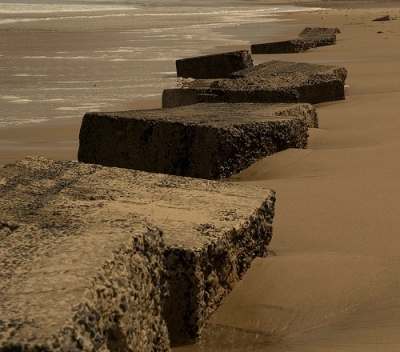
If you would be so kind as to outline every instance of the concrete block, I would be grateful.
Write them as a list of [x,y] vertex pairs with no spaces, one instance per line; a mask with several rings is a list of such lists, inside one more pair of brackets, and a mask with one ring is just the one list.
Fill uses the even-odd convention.
[[[323,77],[335,79],[340,79],[344,83],[347,76],[347,71],[344,67],[297,62],[272,60],[253,67],[234,72],[230,77],[232,79],[254,79],[255,83],[260,82],[267,86],[267,81],[272,80],[271,85],[272,87],[276,87],[280,85],[286,86],[290,86],[290,80],[295,78],[294,87],[306,81],[306,80],[311,81],[316,77]],[[219,82],[230,82],[226,80],[213,81],[217,87]]]
[[218,179],[228,177],[248,167],[259,159],[288,148],[307,148],[307,120],[316,119],[315,109],[308,104],[300,105],[282,104],[278,105],[254,104],[197,104],[178,108],[104,113],[95,112],[85,114],[80,130],[78,160],[83,162],[141,170],[145,171],[209,179]]
[[345,80],[347,76],[347,70],[342,67],[294,62],[280,61],[274,60],[246,69],[233,73],[229,79],[214,81],[209,87],[228,90],[245,90],[262,89],[279,91],[285,89],[295,92],[297,98],[297,102],[305,102],[313,104],[329,101],[340,100],[345,99],[344,86]]
[[205,79],[228,78],[233,72],[253,66],[253,61],[250,53],[246,50],[231,52],[201,56],[176,60],[177,76],[185,78]]
[[332,36],[336,36],[334,35],[339,34],[342,32],[337,28],[317,27],[306,27],[305,29],[300,32],[299,37],[311,37]]
[[256,44],[251,45],[251,50],[252,54],[267,54],[290,53],[298,53],[306,51],[312,48],[321,46],[332,45],[336,43],[336,35],[325,35],[321,36],[317,36],[313,37],[301,38],[290,40],[275,42],[268,43]]
[[2,278],[0,282],[0,350],[5,351],[11,350],[48,351],[164,351],[169,349],[163,315],[167,323],[171,340],[175,344],[190,342],[198,338],[202,328],[221,301],[246,271],[255,257],[267,255],[267,246],[271,240],[275,195],[271,190],[230,183],[187,178],[72,162],[57,162],[39,157],[31,157],[0,169],[1,198],[0,263]]
[[100,169],[72,163],[62,164],[43,159],[27,159],[0,170],[1,190],[0,223],[0,351],[170,351],[167,326],[161,314],[161,308],[167,289],[162,237],[159,230],[150,227],[141,219],[123,208],[119,211],[112,209],[112,201],[105,185],[101,192],[90,188],[91,184],[85,182]]
[[251,54],[267,54],[290,53],[300,53],[316,47],[336,44],[336,34],[341,32],[338,28],[307,27],[299,34],[299,38],[276,42],[255,44],[251,45]]
[[313,104],[330,101],[346,99],[344,87],[348,71],[343,67],[294,62],[278,61],[273,60],[256,66],[233,73],[229,79],[217,80],[211,83],[209,88],[167,89],[163,91],[162,106],[168,108],[203,102],[213,103],[217,102],[222,103],[307,103]]
[[255,44],[251,44],[251,54],[267,54],[288,53],[297,53],[306,51],[311,48],[316,47],[312,41],[308,40],[295,39],[293,40],[288,40],[275,42]]

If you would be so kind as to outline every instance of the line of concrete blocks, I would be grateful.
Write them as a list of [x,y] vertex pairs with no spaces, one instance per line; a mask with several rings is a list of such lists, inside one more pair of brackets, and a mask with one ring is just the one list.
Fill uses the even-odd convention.
[[[245,272],[255,257],[265,255],[271,238],[275,196],[273,191],[218,182],[77,163],[61,163],[41,158],[29,158],[3,169],[0,175],[1,193],[0,250],[1,256],[0,351],[66,351],[120,350],[169,351],[169,338],[174,345],[197,340],[203,326],[226,294]],[[260,158],[286,148],[307,146],[307,127],[317,127],[316,110],[309,104],[270,105],[260,104],[202,104],[198,106],[131,112],[85,115],[80,134],[79,159],[106,165],[115,161],[123,164],[118,166],[132,168],[135,163],[153,164],[152,171],[207,178],[226,177],[247,167]],[[253,72],[248,64],[244,72]]]
[[176,60],[177,77],[199,79],[206,79],[229,78],[232,73],[254,66],[251,54],[295,53],[302,52],[315,47],[327,45],[332,45],[336,43],[336,34],[340,32],[339,28],[307,27],[299,34],[299,38],[283,41],[269,43],[251,44],[251,52],[244,50],[186,58]]
[[173,345],[192,342],[198,338],[202,329],[221,301],[248,269],[253,259],[267,255],[267,246],[271,240],[275,198],[273,191],[256,187],[151,173],[72,162],[58,162],[39,157],[31,157],[6,166],[0,173],[1,194],[0,211],[2,217],[0,221],[0,351],[170,351],[170,340]]

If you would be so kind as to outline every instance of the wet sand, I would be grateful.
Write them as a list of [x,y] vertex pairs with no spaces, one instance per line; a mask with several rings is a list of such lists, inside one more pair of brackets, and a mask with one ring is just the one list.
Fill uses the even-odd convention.
[[[35,125],[4,128],[0,128],[0,167],[28,156],[38,155],[50,158],[56,160],[77,160],[77,153],[79,145],[79,131],[82,118],[77,119],[67,119],[62,122],[44,123]],[[134,109],[144,109],[161,108],[161,100],[143,100],[124,105],[125,110]]]
[[260,161],[232,179],[244,183],[275,189],[277,193],[276,213],[273,239],[270,248],[277,255],[266,259],[257,259],[248,273],[227,298],[215,315],[200,344],[189,348],[178,348],[177,351],[394,351],[400,350],[400,258],[398,251],[400,244],[399,228],[400,188],[398,177],[400,170],[400,21],[376,22],[371,20],[388,14],[400,20],[400,4],[378,2],[382,8],[363,8],[361,2],[349,2],[337,9],[310,14],[303,13],[290,15],[299,26],[340,27],[337,45],[315,49],[302,54],[270,55],[269,58],[331,64],[345,66],[349,71],[345,101],[316,105],[320,128],[310,130],[309,148],[305,150],[286,150]]
[[[274,222],[274,235],[270,248],[278,255],[264,259],[257,259],[248,273],[227,298],[215,315],[200,344],[175,350],[182,351],[396,351],[400,350],[400,238],[399,233],[400,185],[398,179],[400,172],[400,42],[400,4],[396,2],[349,2],[324,2],[320,5],[336,8],[312,13],[296,13],[284,15],[292,21],[281,38],[291,39],[307,26],[339,27],[341,31],[336,45],[314,49],[302,54],[271,55],[254,57],[256,63],[274,59],[312,62],[345,66],[349,71],[345,101],[316,105],[321,128],[310,130],[309,148],[305,150],[288,150],[262,160],[240,174],[232,180],[277,190],[276,216]],[[7,147],[7,152],[0,155],[0,165],[33,153],[58,159],[76,159],[79,123],[41,126],[0,130],[0,148]],[[398,19],[386,22],[375,22],[371,20],[388,14]]]

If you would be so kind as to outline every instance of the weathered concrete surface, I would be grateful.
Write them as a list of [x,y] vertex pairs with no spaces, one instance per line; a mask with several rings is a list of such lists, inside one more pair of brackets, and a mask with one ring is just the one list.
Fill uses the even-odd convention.
[[177,76],[185,78],[205,79],[228,78],[233,72],[253,66],[253,61],[250,53],[246,50],[231,52],[201,56],[176,60]]
[[280,61],[273,60],[253,67],[236,72],[231,75],[231,79],[227,79],[216,81],[211,84],[211,88],[235,90],[251,89],[255,87],[273,90],[278,90],[286,89],[293,92],[297,97],[297,102],[306,102],[312,104],[336,100],[341,100],[345,98],[344,87],[345,80],[347,76],[347,70],[342,67],[294,62]]
[[306,27],[299,35],[300,38],[297,38],[290,40],[266,43],[255,44],[251,45],[251,54],[266,54],[289,53],[300,53],[316,47],[336,44],[336,34],[341,32],[338,28],[310,27]]
[[330,36],[342,33],[341,32],[338,28],[317,27],[316,27],[306,27],[305,29],[300,32],[299,37],[311,37]]
[[217,80],[211,83],[210,88],[170,89],[164,90],[162,104],[163,108],[167,108],[193,104],[203,102],[214,103],[218,102],[235,103],[297,103],[302,102],[312,104],[345,99],[344,86],[348,71],[343,67],[273,60],[256,66],[233,73],[229,79]]
[[324,35],[320,36],[316,36],[304,38],[299,38],[290,40],[274,42],[257,44],[251,44],[251,54],[267,54],[290,53],[297,53],[304,52],[312,48],[321,46],[332,45],[336,44],[336,35]]
[[123,208],[115,211],[112,207],[112,191],[108,192],[107,187],[88,180],[101,172],[100,168],[72,163],[63,164],[41,159],[27,159],[0,170],[0,344],[0,351],[169,351],[168,331],[161,315],[162,296],[167,292],[161,235],[158,230],[148,228],[142,219]]
[[80,142],[78,156],[79,161],[90,163],[134,169],[153,172],[209,179],[218,179],[228,177],[248,167],[259,159],[288,148],[307,148],[307,125],[310,120],[316,121],[316,113],[314,108],[308,104],[297,105],[287,104],[274,105],[258,104],[197,104],[173,109],[160,109],[106,113],[86,113],[83,119],[79,138]]
[[[347,76],[347,71],[344,67],[297,62],[272,60],[250,68],[241,70],[233,73],[230,78],[235,79],[253,79],[255,83],[263,83],[264,85],[268,85],[268,81],[273,81],[269,84],[274,87],[281,85],[290,85],[290,80],[293,79],[292,85],[300,85],[305,82],[303,81],[310,82],[318,78],[333,79],[339,79],[343,84]],[[213,82],[212,86],[219,86],[221,82],[225,82],[229,85],[230,80],[219,80]]]
[[[271,239],[275,197],[273,191],[236,184],[178,177],[74,162],[57,162],[39,157],[28,158],[0,169],[0,211],[2,215],[0,235],[1,294],[0,309],[0,351],[8,351],[6,345],[14,344],[16,350],[26,343],[28,351],[90,351],[121,351],[160,351],[168,349],[165,325],[160,315],[162,303],[171,338],[175,344],[196,339],[212,313],[227,293],[245,272],[255,257],[267,255],[266,248]],[[166,292],[163,262],[167,265],[169,298],[162,302]],[[155,227],[161,230],[164,244],[160,243],[161,237]],[[160,257],[161,246],[165,260]]]

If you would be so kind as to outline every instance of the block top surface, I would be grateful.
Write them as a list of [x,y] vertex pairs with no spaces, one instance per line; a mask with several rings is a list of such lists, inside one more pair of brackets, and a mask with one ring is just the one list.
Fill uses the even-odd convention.
[[285,103],[275,104],[241,103],[227,104],[229,103],[214,103],[212,104],[202,103],[198,104],[165,109],[136,110],[116,112],[108,112],[104,113],[100,112],[88,113],[84,117],[96,116],[97,117],[101,116],[109,118],[120,119],[133,119],[138,120],[174,122],[190,125],[191,124],[208,126],[213,127],[227,127],[235,125],[239,125],[265,122],[282,119],[289,119],[298,117],[295,111],[303,110],[310,110],[311,105],[307,104],[299,104]]
[[88,233],[100,237],[104,232],[109,233],[119,232],[119,228],[127,228],[124,234],[116,234],[122,238],[132,233],[133,229],[147,223],[163,231],[166,246],[182,246],[195,250],[219,238],[225,231],[245,223],[249,216],[275,193],[271,190],[231,183],[159,174],[73,162],[57,162],[39,157],[30,157],[0,169],[0,193],[1,197],[0,210],[2,221],[18,224],[25,223],[42,228],[62,230],[65,235],[64,241],[69,241],[68,236],[73,236],[77,233]]

